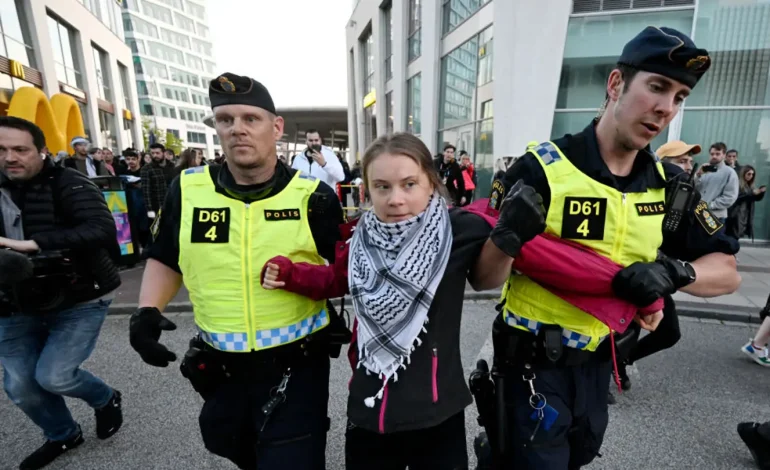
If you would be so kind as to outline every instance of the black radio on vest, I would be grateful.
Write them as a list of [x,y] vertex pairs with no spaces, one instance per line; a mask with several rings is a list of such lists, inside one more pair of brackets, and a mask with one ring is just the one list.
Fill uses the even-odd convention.
[[685,213],[692,207],[692,200],[695,193],[693,184],[695,175],[699,164],[695,164],[693,168],[689,179],[685,181],[681,181],[677,183],[668,204],[663,224],[663,230],[669,232],[677,232]]

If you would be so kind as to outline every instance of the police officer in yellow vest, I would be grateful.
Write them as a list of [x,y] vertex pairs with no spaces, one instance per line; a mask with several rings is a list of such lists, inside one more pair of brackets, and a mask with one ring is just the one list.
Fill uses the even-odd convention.
[[264,290],[261,285],[261,270],[267,260],[279,254],[297,262],[324,264],[324,259],[332,260],[342,218],[341,208],[332,187],[277,162],[276,143],[283,135],[284,121],[277,114],[268,89],[251,78],[226,73],[211,81],[209,92],[216,130],[228,159],[225,164],[187,169],[172,183],[163,208],[153,228],[153,240],[142,283],[138,310],[130,320],[131,344],[146,363],[164,368],[177,356],[158,342],[162,330],[172,330],[177,327],[161,314],[184,282],[192,302],[197,333],[182,363],[182,371],[205,400],[200,419],[202,438],[208,450],[231,460],[241,468],[314,470],[325,468],[326,435],[329,424],[327,413],[330,359],[329,336],[339,318],[322,303],[282,290]]
[[[610,73],[606,87],[607,98],[602,114],[581,132],[533,147],[507,171],[504,181],[506,188],[522,183],[542,196],[546,219],[546,233],[585,245],[624,267],[611,283],[616,295],[643,308],[678,289],[703,298],[733,292],[740,283],[734,256],[738,245],[726,241],[720,224],[695,198],[684,210],[681,228],[674,232],[663,231],[670,175],[650,150],[649,143],[665,129],[711,63],[707,51],[697,48],[690,38],[673,29],[648,27],[626,45],[615,69]],[[502,253],[483,253],[490,277],[508,278],[503,290],[502,308],[494,326],[495,363],[505,377],[503,397],[507,414],[507,438],[503,442],[505,468],[551,470],[576,469],[588,464],[598,455],[608,422],[607,401],[612,366],[608,326],[561,299],[524,275],[511,274],[511,261],[519,252],[522,243],[498,242],[493,232],[491,239]],[[654,329],[662,314],[637,319],[646,329]],[[668,256],[658,259],[658,249]]]

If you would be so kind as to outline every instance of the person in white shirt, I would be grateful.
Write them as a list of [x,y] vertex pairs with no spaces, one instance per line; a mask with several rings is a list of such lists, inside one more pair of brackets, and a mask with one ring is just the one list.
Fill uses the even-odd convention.
[[344,172],[343,167],[331,148],[322,145],[323,142],[319,132],[315,129],[311,129],[306,132],[307,149],[294,157],[292,164],[292,168],[310,175],[326,183],[334,189],[336,189],[336,183],[344,181]]

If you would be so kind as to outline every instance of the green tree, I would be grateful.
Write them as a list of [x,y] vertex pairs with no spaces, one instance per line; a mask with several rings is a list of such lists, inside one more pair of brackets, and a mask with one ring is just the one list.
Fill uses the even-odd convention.
[[161,129],[155,126],[149,118],[144,118],[142,121],[142,128],[144,148],[146,151],[149,147],[149,137],[151,132],[154,134],[157,142],[162,144],[167,148],[173,150],[176,155],[180,154],[184,147],[184,141],[169,131]]

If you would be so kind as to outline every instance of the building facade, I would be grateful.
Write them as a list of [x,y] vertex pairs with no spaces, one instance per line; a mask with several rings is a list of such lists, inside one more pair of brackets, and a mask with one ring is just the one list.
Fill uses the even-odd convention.
[[136,88],[139,98],[139,110],[144,120],[148,120],[153,128],[172,133],[183,141],[183,146],[202,149],[206,158],[213,158],[216,151],[222,150],[215,132],[204,124],[204,119],[211,111],[208,95],[208,83],[217,72],[206,11],[205,0],[123,0],[123,23],[126,41],[133,52],[133,66],[137,77]]
[[0,0],[0,114],[5,115],[15,91],[22,87],[32,86],[41,89],[48,97],[60,93],[72,96],[79,104],[87,136],[93,145],[112,148],[114,152],[141,143],[141,125],[137,117],[138,103],[134,87],[135,78],[131,64],[132,55],[128,46],[124,43],[119,4],[112,0]]
[[[359,0],[346,27],[348,63],[349,132],[352,153],[359,156],[378,134],[404,130],[419,135],[435,155],[448,143],[468,151],[474,157],[479,176],[478,196],[483,197],[489,191],[495,158],[522,155],[529,141],[542,141],[582,130],[590,123],[604,100],[606,81],[625,43],[648,25],[672,27],[690,35],[700,47],[710,50],[713,66],[687,100],[671,125],[652,144],[653,150],[667,141],[679,139],[703,145],[704,151],[697,161],[706,163],[709,145],[720,141],[739,152],[739,163],[756,168],[757,186],[770,184],[770,2],[763,0]],[[770,202],[766,199],[756,205],[754,224],[756,239],[770,239]]]

